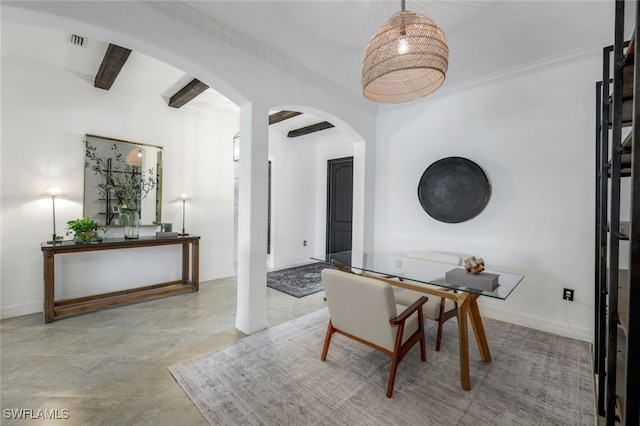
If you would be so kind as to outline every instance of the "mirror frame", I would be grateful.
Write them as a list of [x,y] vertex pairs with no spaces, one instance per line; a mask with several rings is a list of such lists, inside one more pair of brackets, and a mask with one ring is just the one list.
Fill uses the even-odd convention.
[[[86,151],[88,145],[95,146],[96,143],[100,144],[105,143],[110,147],[114,144],[118,145],[122,144],[131,145],[131,148],[127,152],[137,148],[143,151],[152,149],[156,150],[156,160],[152,163],[154,167],[144,166],[148,171],[151,167],[156,173],[156,185],[143,200],[143,209],[145,201],[155,198],[155,213],[153,223],[146,222],[141,218],[140,226],[158,226],[162,221],[163,162],[164,158],[162,146],[136,142],[91,134],[85,134],[83,141],[84,175],[83,210],[83,217],[89,217],[100,224],[100,226],[115,227],[122,226],[118,223],[114,223],[118,212],[117,206],[111,206],[108,200],[101,199],[99,191],[91,181],[95,181],[100,178],[87,163]],[[104,211],[94,209],[90,212],[88,208],[88,203],[105,202],[105,206]],[[153,193],[156,197],[149,197]],[[126,158],[126,151],[124,155]]]

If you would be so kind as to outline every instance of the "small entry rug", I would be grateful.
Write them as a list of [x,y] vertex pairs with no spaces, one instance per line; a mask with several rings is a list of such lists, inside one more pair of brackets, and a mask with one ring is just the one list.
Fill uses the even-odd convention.
[[213,425],[416,425],[458,426],[499,425],[594,425],[593,384],[589,343],[490,319],[483,319],[493,361],[487,364],[481,360],[470,329],[470,367],[471,391],[463,391],[460,386],[457,328],[456,320],[445,323],[441,352],[434,352],[435,328],[430,321],[427,330],[427,361],[421,363],[418,346],[414,347],[399,364],[392,399],[385,396],[390,364],[389,356],[339,334],[333,337],[326,362],[319,361],[329,315],[326,307],[318,311],[247,337],[232,345],[170,366],[169,370],[209,423]]
[[299,298],[322,291],[324,288],[322,284],[320,272],[324,269],[328,268],[335,269],[332,265],[323,263],[314,263],[276,271],[268,272],[267,277],[267,286],[274,289]]

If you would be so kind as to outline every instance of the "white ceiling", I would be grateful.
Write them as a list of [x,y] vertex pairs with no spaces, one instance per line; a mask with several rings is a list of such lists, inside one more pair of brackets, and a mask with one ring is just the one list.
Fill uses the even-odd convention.
[[[614,3],[609,1],[417,1],[408,0],[405,8],[431,17],[445,32],[450,52],[449,70],[444,87],[451,86],[487,75],[567,53],[589,46],[611,44],[613,39],[613,21]],[[227,27],[232,31],[238,32],[287,57],[357,95],[361,94],[360,79],[362,54],[372,35],[387,19],[400,10],[400,0],[367,0],[356,1],[186,1],[182,4]]]
[[[500,72],[550,58],[562,56],[589,47],[611,45],[613,36],[614,5],[612,1],[417,1],[407,0],[406,9],[427,15],[437,22],[445,33],[450,50],[449,71],[443,88],[452,87]],[[189,9],[263,48],[285,57],[360,97],[360,67],[363,51],[372,35],[390,16],[400,10],[400,0],[305,1],[253,1],[235,0],[231,1],[195,1],[173,2],[170,7]],[[70,71],[92,82],[97,71],[109,41],[90,40],[85,49],[68,43],[69,34],[15,24],[2,24],[2,59],[11,56],[39,62],[58,69]],[[192,78],[180,70],[133,51],[115,84],[167,99]],[[237,108],[213,90],[208,90],[188,105],[190,108],[228,110]],[[161,4],[166,11],[168,3]]]
[[[72,73],[87,81],[92,85],[108,46],[106,41],[87,39],[83,48],[70,43],[70,33],[38,27],[3,22],[1,35],[2,45],[2,60],[9,58],[31,61],[58,71]],[[113,86],[135,91],[143,95],[152,96],[161,96],[167,101],[176,92],[193,79],[181,70],[137,52],[132,52]],[[228,100],[213,90],[208,90],[190,103],[189,107],[203,110],[224,111],[230,110],[237,111],[237,107]]]

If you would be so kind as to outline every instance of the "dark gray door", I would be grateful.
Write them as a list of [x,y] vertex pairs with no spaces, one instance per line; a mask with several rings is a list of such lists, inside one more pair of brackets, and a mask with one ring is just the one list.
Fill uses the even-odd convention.
[[351,250],[352,244],[353,184],[353,157],[329,160],[328,165],[327,204],[327,253],[332,253]]

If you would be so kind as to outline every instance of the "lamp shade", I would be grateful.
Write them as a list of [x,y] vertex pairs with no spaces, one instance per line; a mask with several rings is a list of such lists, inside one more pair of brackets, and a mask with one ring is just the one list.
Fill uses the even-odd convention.
[[177,200],[181,200],[183,201],[187,200],[191,200],[191,197],[186,193],[182,193],[178,195]]
[[376,31],[365,51],[362,62],[362,82],[363,94],[366,98],[379,103],[398,103],[410,101],[433,93],[443,84],[448,67],[448,46],[443,32],[434,21],[427,17],[414,12],[406,11],[396,13]]
[[58,197],[65,197],[67,196],[60,188],[56,187],[48,187],[39,195],[43,196]]

